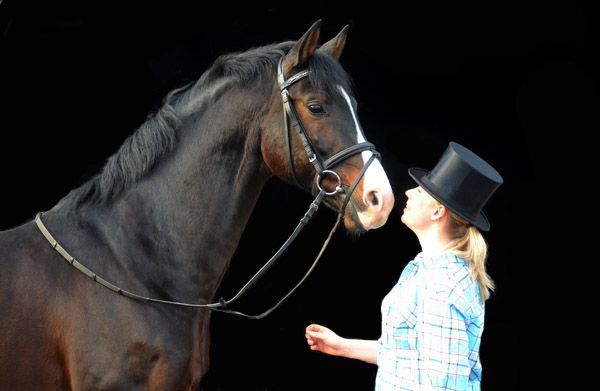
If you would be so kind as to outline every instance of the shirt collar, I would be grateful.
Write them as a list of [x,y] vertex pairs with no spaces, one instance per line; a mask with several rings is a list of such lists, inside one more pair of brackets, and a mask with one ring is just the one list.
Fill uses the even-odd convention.
[[448,263],[464,263],[464,261],[456,256],[455,254],[450,251],[447,251],[439,255],[431,256],[422,252],[418,253],[414,258],[414,262],[418,264],[422,264],[425,268],[429,269],[438,266]]

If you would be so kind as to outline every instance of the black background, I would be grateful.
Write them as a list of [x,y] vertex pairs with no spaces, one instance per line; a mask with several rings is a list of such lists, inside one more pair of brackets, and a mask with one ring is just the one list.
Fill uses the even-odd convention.
[[[579,201],[563,192],[571,186],[565,173],[581,163],[598,128],[597,39],[597,12],[587,4],[575,1],[505,2],[433,2],[336,4],[317,0],[293,5],[219,2],[92,2],[4,0],[0,5],[0,104],[2,229],[11,228],[52,207],[66,193],[98,171],[107,157],[157,108],[167,91],[199,77],[218,55],[280,41],[298,39],[316,19],[323,19],[322,42],[334,36],[346,24],[350,25],[348,42],[341,60],[355,82],[361,122],[369,140],[376,144],[395,192],[397,209],[401,211],[405,201],[404,191],[413,185],[405,170],[411,166],[432,168],[450,141],[456,141],[475,151],[500,171],[505,181],[485,209],[493,228],[486,236],[490,247],[488,270],[498,288],[487,304],[486,325],[481,348],[484,390],[516,390],[530,375],[543,344],[535,342],[538,333],[552,331],[556,325],[538,325],[548,303],[540,283],[555,271],[559,261],[542,253],[540,247],[551,247],[556,235],[544,232],[562,203]],[[376,366],[308,351],[303,330],[311,321],[320,323],[347,337],[374,339],[379,336],[379,304],[399,276],[404,265],[420,250],[414,235],[399,222],[399,212],[394,209],[387,225],[355,239],[338,232],[318,267],[302,288],[270,317],[256,322],[222,314],[212,315],[211,365],[202,386],[206,390],[372,390]],[[282,244],[307,208],[312,197],[275,179],[266,186],[218,294],[229,298]],[[254,314],[272,305],[308,268],[336,218],[331,211],[321,211],[285,258],[237,306]]]

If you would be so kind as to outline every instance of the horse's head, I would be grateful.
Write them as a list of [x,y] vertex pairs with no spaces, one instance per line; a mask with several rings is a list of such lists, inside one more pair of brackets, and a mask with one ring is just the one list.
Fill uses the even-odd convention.
[[346,27],[333,39],[317,49],[321,23],[316,22],[292,47],[282,59],[279,65],[278,75],[281,98],[278,109],[272,110],[271,129],[277,135],[265,136],[271,132],[263,134],[262,148],[264,160],[272,171],[281,178],[313,192],[324,189],[327,193],[323,201],[330,207],[339,211],[344,209],[344,221],[347,228],[354,231],[361,231],[380,227],[385,223],[394,203],[394,198],[389,181],[372,144],[367,143],[357,116],[356,101],[352,95],[350,80],[338,60],[345,44],[347,32]]

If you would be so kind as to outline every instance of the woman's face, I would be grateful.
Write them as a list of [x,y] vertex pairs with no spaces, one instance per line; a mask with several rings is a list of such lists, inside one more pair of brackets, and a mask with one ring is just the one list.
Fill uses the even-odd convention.
[[401,217],[402,222],[413,231],[423,229],[430,225],[433,220],[432,218],[439,207],[438,202],[419,186],[408,190],[405,193],[407,197],[407,201]]

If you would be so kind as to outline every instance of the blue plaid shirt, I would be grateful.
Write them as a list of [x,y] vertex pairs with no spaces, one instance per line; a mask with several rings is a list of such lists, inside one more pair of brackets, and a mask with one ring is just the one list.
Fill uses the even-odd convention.
[[471,281],[467,263],[448,251],[435,259],[421,253],[405,267],[399,280],[382,302],[382,334],[378,342],[378,368],[375,391],[406,390],[480,390],[481,366],[479,359],[479,348],[484,325],[484,306],[481,301],[477,282]]

